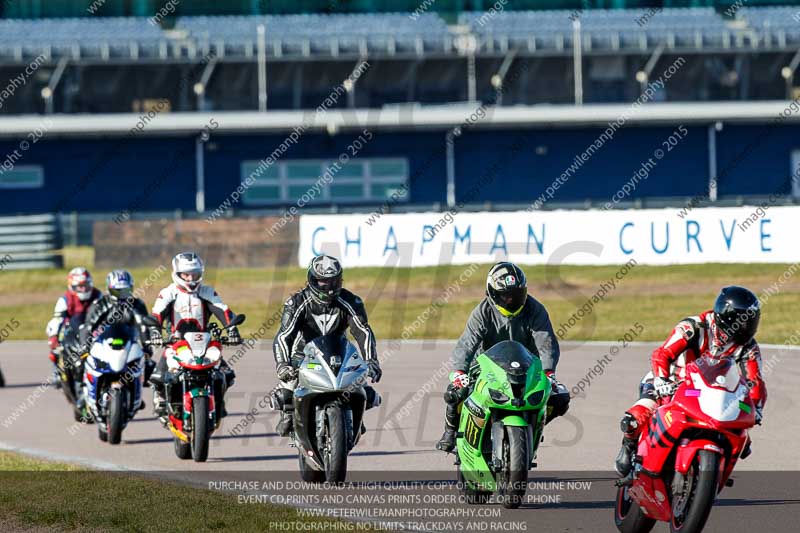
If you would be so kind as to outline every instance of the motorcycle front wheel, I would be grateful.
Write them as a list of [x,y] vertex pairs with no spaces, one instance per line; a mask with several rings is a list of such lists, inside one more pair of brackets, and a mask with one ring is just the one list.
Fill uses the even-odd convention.
[[500,503],[506,508],[511,509],[518,508],[523,501],[527,486],[528,469],[530,462],[527,448],[526,427],[505,426],[506,440],[503,445],[503,455],[504,465],[502,473],[498,478],[498,487],[497,491]]
[[192,399],[192,417],[193,421],[191,437],[192,458],[196,462],[206,462],[208,455],[210,435],[209,418],[209,404],[208,397],[204,396],[199,396]]
[[124,389],[111,389],[109,392],[107,424],[107,435],[109,444],[115,445],[120,443],[123,425],[127,410],[126,399],[126,394]]
[[325,420],[326,424],[325,431],[325,442],[322,448],[323,454],[323,460],[325,467],[325,480],[328,482],[341,482],[345,480],[347,471],[347,436],[345,427],[344,414],[343,410],[337,405],[333,404],[329,404],[325,409],[326,413]]
[[686,475],[682,494],[673,496],[672,517],[670,523],[670,529],[672,533],[698,533],[702,531],[711,511],[717,491],[720,456],[716,453],[706,450],[700,450],[695,457]]

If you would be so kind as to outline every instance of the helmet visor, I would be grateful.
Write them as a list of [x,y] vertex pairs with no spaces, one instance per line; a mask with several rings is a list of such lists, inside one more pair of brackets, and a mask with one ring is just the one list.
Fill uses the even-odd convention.
[[109,294],[113,297],[117,299],[125,299],[131,296],[131,290],[128,286],[124,288],[109,288]]
[[744,344],[751,340],[756,334],[760,320],[760,310],[743,310],[735,313],[731,313],[724,318],[720,317],[720,327],[727,337],[737,344]]
[[310,280],[310,284],[320,298],[325,301],[329,301],[334,299],[340,291],[342,286],[342,277],[334,277],[332,278],[323,278]]
[[71,285],[71,290],[76,293],[85,294],[91,292],[92,286],[88,282],[84,281]]
[[496,305],[508,314],[515,314],[519,312],[525,303],[527,294],[527,287],[515,287],[502,291],[492,291],[492,299],[495,304]]
[[195,283],[199,281],[202,277],[202,272],[198,271],[193,271],[189,272],[181,272],[177,274],[182,280],[190,283],[194,282]]

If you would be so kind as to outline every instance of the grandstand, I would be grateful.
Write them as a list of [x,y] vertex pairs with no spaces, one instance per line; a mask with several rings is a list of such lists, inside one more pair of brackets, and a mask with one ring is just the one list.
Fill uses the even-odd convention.
[[[0,152],[0,187],[8,201],[0,207],[2,214],[76,213],[65,221],[74,230],[72,242],[85,242],[93,220],[201,215],[225,204],[220,216],[282,213],[366,127],[376,136],[307,206],[305,210],[370,211],[405,190],[387,209],[391,211],[434,209],[464,201],[469,209],[526,209],[620,116],[627,117],[612,143],[591,157],[542,209],[602,206],[653,148],[683,126],[690,140],[671,152],[618,207],[679,206],[704,195],[720,206],[783,195],[775,203],[794,203],[799,192],[791,188],[799,163],[797,98],[795,71],[800,64],[800,6],[749,2],[511,1],[504,2],[440,0],[433,2],[317,1],[172,2],[173,12],[165,13],[166,1],[44,2],[18,0],[0,4],[0,85]],[[493,157],[522,138],[526,146],[511,163],[496,170],[497,187],[483,189],[479,199],[466,194],[495,163]],[[227,199],[297,128],[303,133],[281,159],[228,206]],[[20,141],[30,130],[42,132],[33,149],[20,153]],[[314,116],[324,101],[326,114]]]
[[[766,100],[792,97],[797,48],[800,44],[800,6],[753,7],[756,2],[713,7],[688,7],[514,11],[510,1],[497,7],[483,2],[488,11],[459,11],[479,3],[460,2],[449,16],[433,9],[387,13],[185,15],[188,7],[158,21],[146,16],[116,17],[0,18],[0,77],[13,78],[37,57],[46,63],[31,86],[1,109],[0,113],[59,112],[128,112],[138,110],[146,99],[168,98],[173,111],[259,109],[258,60],[266,63],[268,109],[309,109],[360,61],[369,57],[371,68],[342,107],[377,107],[408,103],[437,104],[490,98],[512,63],[524,63],[529,74],[522,83],[503,92],[501,105],[575,102],[574,58],[581,56],[582,103],[630,102],[638,95],[651,72],[683,55],[689,63],[681,80],[658,97],[666,101],[725,100]],[[6,4],[6,16],[22,15],[23,1]],[[177,96],[171,89],[189,72],[193,80]],[[52,90],[47,109],[40,92],[47,86]],[[202,99],[194,91],[194,83],[203,80]],[[256,12],[269,5],[280,13],[279,4],[266,2]],[[116,87],[113,93],[101,89],[100,85]],[[258,35],[258,27],[264,27],[263,42]],[[136,14],[145,12],[137,2]]]

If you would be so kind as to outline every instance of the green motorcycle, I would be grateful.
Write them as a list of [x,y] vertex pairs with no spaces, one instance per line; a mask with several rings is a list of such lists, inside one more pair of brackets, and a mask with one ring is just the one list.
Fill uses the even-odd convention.
[[522,503],[527,486],[528,472],[534,461],[546,419],[547,405],[551,390],[550,382],[543,370],[540,359],[528,351],[522,344],[512,341],[502,341],[477,357],[469,372],[470,381],[474,386],[462,406],[456,443],[459,484],[468,503],[487,503],[493,493],[505,508],[517,508]]

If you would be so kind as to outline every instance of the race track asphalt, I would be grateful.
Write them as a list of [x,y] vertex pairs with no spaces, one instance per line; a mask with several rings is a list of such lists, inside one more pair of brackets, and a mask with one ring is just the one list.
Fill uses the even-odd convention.
[[[277,414],[269,410],[266,396],[275,383],[274,366],[268,344],[256,346],[236,362],[237,382],[228,395],[229,416],[212,438],[209,460],[205,464],[179,460],[173,453],[172,436],[152,417],[150,391],[145,388],[147,407],[125,428],[122,445],[112,446],[98,440],[95,426],[76,424],[62,393],[47,385],[51,372],[44,341],[8,341],[0,344],[0,364],[8,385],[0,391],[0,447],[93,467],[138,470],[222,489],[221,481],[251,479],[298,480],[296,451],[274,433]],[[533,491],[523,508],[492,518],[495,529],[539,531],[614,531],[612,463],[620,442],[618,419],[636,398],[637,383],[646,371],[651,344],[636,344],[623,348],[613,343],[586,343],[564,342],[557,377],[571,389],[584,378],[584,392],[573,398],[569,414],[547,426],[538,456],[538,468],[531,471],[531,481],[541,481],[541,492]],[[444,404],[441,395],[446,383],[446,361],[454,343],[447,341],[412,341],[393,351],[381,342],[382,353],[391,353],[384,364],[384,378],[377,386],[384,403],[366,414],[367,433],[349,458],[349,480],[437,480],[444,483],[456,480],[452,457],[432,449],[442,430]],[[763,425],[752,430],[754,455],[737,465],[736,485],[722,493],[706,531],[795,531],[800,519],[800,434],[795,397],[800,379],[800,352],[765,346],[763,353],[769,397]],[[460,529],[449,515],[442,521],[420,522],[420,529],[441,530]],[[609,353],[612,346],[618,347],[602,374],[586,379],[599,358]],[[353,496],[351,504],[343,502],[329,508],[356,508],[365,502]],[[319,501],[287,502],[312,507],[324,507]],[[668,530],[660,524],[655,531]]]

